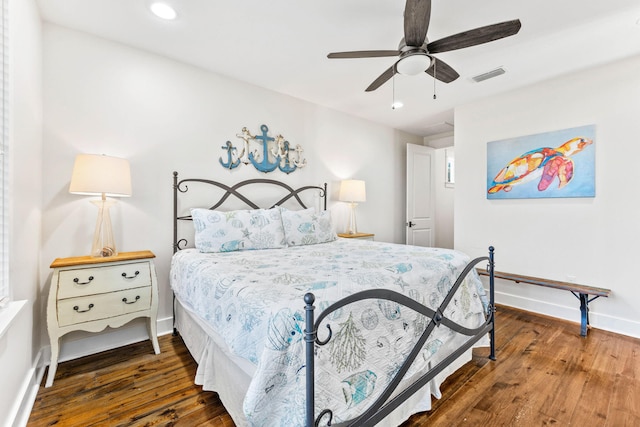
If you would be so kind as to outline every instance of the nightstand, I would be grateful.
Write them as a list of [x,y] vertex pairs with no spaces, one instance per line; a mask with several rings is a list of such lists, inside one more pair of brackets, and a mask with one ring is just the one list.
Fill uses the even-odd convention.
[[365,240],[374,240],[374,238],[375,234],[367,233],[357,233],[353,234],[345,233],[337,233],[338,237],[345,238],[349,238]]
[[136,318],[148,316],[148,328],[149,336],[156,354],[160,353],[156,329],[157,323],[158,294],[156,273],[153,261],[154,255],[151,251],[121,252],[117,256],[101,258],[87,256],[56,259],[50,266],[53,270],[47,306],[47,324],[51,347],[51,361],[45,387],[51,387],[57,369],[61,337],[69,332],[80,330],[91,332],[99,332],[108,327],[117,328]]

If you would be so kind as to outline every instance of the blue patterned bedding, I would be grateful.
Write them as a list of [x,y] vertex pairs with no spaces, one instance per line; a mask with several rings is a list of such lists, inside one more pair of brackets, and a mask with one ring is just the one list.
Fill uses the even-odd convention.
[[[366,289],[385,288],[401,292],[435,310],[470,259],[458,251],[338,238],[335,242],[286,248],[207,254],[190,248],[180,251],[172,258],[171,287],[181,302],[195,312],[222,336],[232,354],[246,359],[257,367],[244,402],[244,412],[250,424],[262,426],[295,426],[304,424],[304,293],[311,291],[316,295],[316,306],[319,311],[347,295]],[[316,404],[318,411],[330,407],[334,412],[334,422],[350,418],[362,411],[384,388],[428,322],[423,316],[389,302],[367,301],[344,308],[330,318],[334,335],[331,345],[316,348]],[[469,328],[483,323],[487,297],[474,270],[465,281],[445,312],[446,316]],[[434,331],[417,362],[406,378],[442,359],[465,340],[442,325]]]

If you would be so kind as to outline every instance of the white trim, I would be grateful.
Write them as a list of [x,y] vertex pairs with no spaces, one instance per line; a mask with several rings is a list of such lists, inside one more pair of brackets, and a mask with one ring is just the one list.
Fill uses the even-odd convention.
[[10,79],[9,72],[10,67],[9,60],[9,35],[8,0],[0,0],[0,164],[0,288],[0,298],[12,296],[9,280],[9,210],[9,147],[10,139],[9,118],[11,106],[9,92]]
[[14,301],[10,302],[6,307],[0,309],[0,339],[2,338],[9,328],[14,319],[15,319],[27,302],[25,299],[20,301]]
[[38,391],[44,375],[45,366],[38,366],[44,350],[40,350],[32,366],[29,370],[18,393],[10,414],[7,425],[14,427],[26,427],[30,416],[31,411],[36,400]]

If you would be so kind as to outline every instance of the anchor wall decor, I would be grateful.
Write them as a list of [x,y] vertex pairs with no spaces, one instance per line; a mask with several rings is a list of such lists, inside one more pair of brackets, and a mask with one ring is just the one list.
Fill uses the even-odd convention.
[[[293,149],[290,143],[281,134],[274,137],[268,136],[269,127],[263,123],[260,128],[261,134],[257,135],[253,135],[246,127],[243,127],[240,134],[235,135],[243,141],[241,148],[234,146],[231,141],[227,141],[221,148],[226,151],[226,162],[221,155],[219,161],[222,166],[230,170],[236,168],[242,164],[246,165],[251,164],[259,171],[267,173],[278,169],[287,174],[305,166],[308,162],[302,157],[303,149],[298,143]],[[262,145],[262,149],[252,149],[252,141]]]

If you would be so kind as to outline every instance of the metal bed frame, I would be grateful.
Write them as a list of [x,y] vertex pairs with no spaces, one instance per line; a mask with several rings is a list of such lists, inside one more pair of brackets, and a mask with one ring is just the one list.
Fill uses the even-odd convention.
[[[323,339],[319,336],[319,328],[331,313],[355,302],[369,299],[393,301],[429,318],[429,323],[424,331],[394,377],[381,394],[359,417],[333,426],[372,426],[379,422],[431,380],[487,334],[490,341],[490,359],[495,361],[495,314],[494,269],[494,248],[490,246],[488,256],[475,258],[464,269],[439,307],[434,310],[400,293],[384,289],[377,289],[358,292],[332,304],[316,316],[314,304],[315,296],[308,292],[304,297],[306,318],[304,335],[306,350],[306,427],[319,426],[323,419],[327,418],[327,425],[331,425],[333,414],[330,409],[324,409],[316,418],[314,399],[315,346],[325,346],[332,338],[331,324],[326,321],[327,337]],[[293,198],[304,209],[308,208],[300,197],[301,193],[311,190],[318,191],[325,210],[327,206],[327,183],[320,186],[304,186],[297,189],[279,181],[268,179],[254,179],[242,181],[232,186],[211,180],[191,178],[178,180],[178,172],[173,172],[173,245],[174,253],[186,247],[189,242],[184,238],[178,238],[178,222],[192,220],[191,215],[179,216],[178,211],[178,193],[187,193],[190,183],[197,183],[217,187],[225,192],[209,209],[216,209],[222,206],[229,197],[233,196],[245,203],[248,208],[255,209],[261,208],[239,191],[245,187],[253,184],[278,186],[285,190],[285,195],[273,203],[262,204],[274,208]],[[475,265],[487,260],[487,274],[489,278],[489,303],[484,323],[476,328],[470,329],[458,324],[444,316],[444,312],[467,275],[474,270]],[[434,329],[443,325],[470,338],[435,366],[428,370],[416,381],[392,398],[390,398],[424,346]],[[174,318],[174,335],[178,335],[175,325],[175,295],[173,310]]]
[[[494,289],[494,248],[489,246],[489,256],[473,259],[464,269],[438,308],[434,310],[400,293],[384,289],[376,289],[359,292],[339,300],[322,311],[315,320],[314,306],[315,296],[310,292],[304,296],[306,316],[305,320],[306,362],[306,427],[319,426],[323,418],[328,417],[327,425],[344,426],[373,426],[383,419],[453,362],[488,333],[490,338],[490,359],[495,361],[495,312]],[[334,312],[350,304],[367,299],[384,300],[392,301],[430,318],[429,323],[398,371],[378,398],[357,418],[338,424],[332,424],[332,412],[329,408],[324,410],[315,418],[314,390],[315,345],[322,346],[328,344],[332,337],[331,323],[325,323],[329,335],[324,339],[320,339],[318,331],[324,320]],[[488,261],[487,268],[490,284],[490,301],[484,324],[474,329],[467,328],[445,317],[444,312],[467,275],[482,261]],[[423,348],[434,329],[443,325],[470,338],[436,365],[427,371],[415,382],[391,399],[389,399]]]

